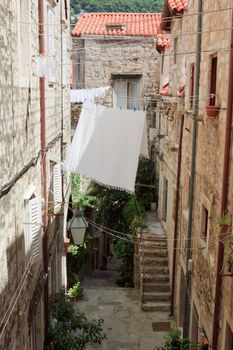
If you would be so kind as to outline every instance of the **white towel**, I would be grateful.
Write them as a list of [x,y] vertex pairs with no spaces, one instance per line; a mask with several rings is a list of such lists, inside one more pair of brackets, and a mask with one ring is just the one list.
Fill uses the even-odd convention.
[[111,88],[109,87],[100,87],[102,88],[83,89],[76,89],[70,90],[70,95],[71,103],[85,102],[94,102],[95,98],[102,96]]
[[131,193],[134,192],[135,181],[140,153],[148,157],[146,113],[141,111],[124,110],[109,108],[89,102],[85,102],[83,106],[78,125],[65,163],[65,167],[67,171],[77,173],[93,180],[108,187],[127,191]]

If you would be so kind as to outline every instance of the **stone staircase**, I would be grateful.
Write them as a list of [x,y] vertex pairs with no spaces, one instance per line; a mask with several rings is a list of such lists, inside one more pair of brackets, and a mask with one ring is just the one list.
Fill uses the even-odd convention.
[[167,245],[165,233],[161,232],[162,227],[160,226],[160,234],[152,233],[148,232],[148,233],[143,232],[143,242],[140,247],[140,264],[141,278],[140,282],[141,296],[141,309],[146,312],[151,312],[155,311],[162,312],[170,312],[170,296],[169,275],[168,266]]

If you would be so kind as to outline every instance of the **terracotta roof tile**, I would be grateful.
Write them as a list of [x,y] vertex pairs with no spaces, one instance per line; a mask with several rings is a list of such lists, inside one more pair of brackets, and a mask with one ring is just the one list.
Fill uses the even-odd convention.
[[168,0],[168,4],[171,10],[174,10],[178,12],[182,12],[187,10],[188,8],[188,1],[186,0]]
[[170,47],[170,39],[166,34],[164,35],[162,34],[158,37],[156,47],[159,52],[161,52],[165,50],[163,49]]
[[[156,36],[163,33],[161,26],[162,13],[88,13],[80,16],[72,32],[72,36],[91,35],[105,35],[128,36],[138,36],[149,37]],[[113,28],[117,26],[122,28]],[[109,27],[113,27],[110,29]]]

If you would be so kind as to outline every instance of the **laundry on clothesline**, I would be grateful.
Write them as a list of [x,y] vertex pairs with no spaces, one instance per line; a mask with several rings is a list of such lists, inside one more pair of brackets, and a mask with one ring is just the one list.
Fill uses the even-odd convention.
[[102,88],[83,89],[75,89],[70,91],[71,101],[71,103],[89,102],[94,102],[95,98],[102,96],[111,88],[109,87],[100,87]]
[[123,190],[132,193],[134,192],[135,182],[140,154],[148,158],[147,130],[146,113],[142,111],[122,110],[114,108],[110,108],[86,101],[83,105],[78,125],[65,162],[65,171],[77,173],[105,186],[116,189]]

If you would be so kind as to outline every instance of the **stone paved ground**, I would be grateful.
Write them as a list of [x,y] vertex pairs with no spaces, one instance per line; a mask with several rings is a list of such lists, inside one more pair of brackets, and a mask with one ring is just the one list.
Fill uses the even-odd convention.
[[108,339],[99,346],[91,346],[86,350],[154,350],[163,343],[164,332],[153,332],[152,326],[152,322],[169,321],[167,314],[157,312],[149,313],[145,313],[140,310],[140,305],[139,292],[134,289],[120,288],[116,286],[115,281],[116,276],[114,271],[97,271],[90,277],[85,278],[84,282],[85,292],[85,296],[83,301],[77,303],[77,306],[80,310],[85,311],[89,318],[101,316],[104,320],[104,328]]

